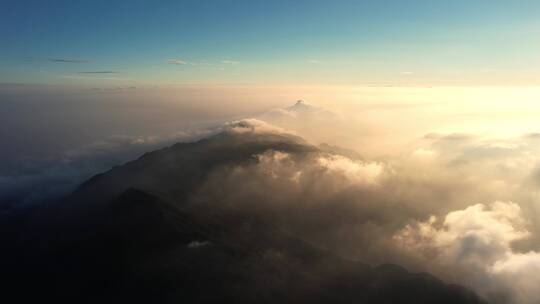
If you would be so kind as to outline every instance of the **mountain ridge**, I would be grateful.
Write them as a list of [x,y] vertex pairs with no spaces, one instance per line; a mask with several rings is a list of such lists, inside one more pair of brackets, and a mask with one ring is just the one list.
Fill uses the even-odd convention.
[[[210,169],[230,163],[257,162],[253,155],[270,150],[301,153],[322,153],[319,149],[292,136],[272,133],[235,133],[222,133],[194,143],[180,144],[145,154],[138,159],[95,176],[84,183],[70,196],[60,202],[39,208],[13,225],[21,229],[18,235],[5,238],[17,244],[2,254],[3,268],[12,279],[7,288],[25,300],[53,299],[60,302],[92,303],[96,302],[173,303],[184,301],[195,303],[443,303],[486,303],[471,291],[459,286],[445,283],[429,274],[412,274],[400,266],[389,264],[373,267],[360,262],[344,259],[284,231],[262,215],[231,206],[186,206],[186,200]],[[23,293],[30,286],[36,293]]]

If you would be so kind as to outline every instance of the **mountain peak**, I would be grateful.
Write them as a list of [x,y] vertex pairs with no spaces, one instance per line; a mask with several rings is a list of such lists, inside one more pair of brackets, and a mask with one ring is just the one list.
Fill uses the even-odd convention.
[[306,112],[317,111],[318,109],[318,107],[314,106],[311,104],[305,101],[300,99],[299,101],[298,99],[294,105],[287,108],[286,109],[290,111],[299,112]]

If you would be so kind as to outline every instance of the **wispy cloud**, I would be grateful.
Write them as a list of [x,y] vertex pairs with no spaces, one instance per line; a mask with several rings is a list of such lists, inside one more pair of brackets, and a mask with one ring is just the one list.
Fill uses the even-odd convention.
[[228,65],[226,66],[231,66],[240,64],[240,61],[225,59],[227,60],[213,61],[203,60],[193,61],[189,61],[178,59],[170,59],[166,61],[168,64],[177,65],[186,65],[196,67],[200,69],[209,69],[224,70],[226,69],[222,66]]
[[80,73],[76,74],[71,74],[58,76],[65,79],[82,80],[89,80],[87,79],[94,80],[104,80],[123,81],[130,81],[133,79],[128,78],[109,76],[99,76],[97,75],[102,75],[98,73]]
[[119,72],[107,70],[102,70],[104,71],[82,71],[77,73],[82,74],[115,74]]
[[209,67],[207,66],[211,66],[214,64],[207,62],[209,61],[204,60],[200,60],[202,61],[189,62],[190,65],[195,66],[204,66]]
[[320,64],[321,62],[320,60],[314,59],[310,59],[306,61],[309,63],[314,64]]
[[51,62],[64,63],[89,63],[92,61],[88,60],[80,59],[62,58],[51,58],[47,60]]
[[183,65],[187,64],[187,62],[183,60],[177,59],[170,59],[166,62],[169,64],[179,65]]
[[235,65],[240,63],[239,61],[231,60],[222,60],[221,63],[224,64]]

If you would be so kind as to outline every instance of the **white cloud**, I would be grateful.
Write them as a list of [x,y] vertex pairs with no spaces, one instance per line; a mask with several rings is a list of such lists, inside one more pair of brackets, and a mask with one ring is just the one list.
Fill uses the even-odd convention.
[[381,175],[383,171],[383,167],[381,164],[373,162],[369,163],[354,161],[346,157],[338,155],[330,155],[325,157],[320,157],[318,160],[318,164],[327,170],[335,174],[336,173],[346,176],[348,181],[355,184],[376,184],[377,180]]
[[260,120],[256,119],[242,119],[244,120],[239,120],[227,123],[223,127],[225,131],[238,134],[249,133],[257,134],[266,133],[293,133],[287,132],[283,129],[272,125]]
[[519,205],[512,202],[496,202],[488,206],[481,204],[477,204],[464,209],[450,212],[442,219],[432,216],[427,221],[414,223],[406,226],[394,236],[394,240],[407,251],[418,255],[433,267],[445,267],[462,276],[457,279],[472,286],[486,296],[499,292],[506,292],[510,296],[512,303],[540,303],[540,295],[536,290],[540,283],[540,252],[531,251],[526,253],[516,252],[512,246],[514,242],[528,238],[531,233],[526,229],[527,223],[524,219]]

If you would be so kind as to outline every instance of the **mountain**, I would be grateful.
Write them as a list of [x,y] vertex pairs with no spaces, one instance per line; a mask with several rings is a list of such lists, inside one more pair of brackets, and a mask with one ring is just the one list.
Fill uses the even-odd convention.
[[298,100],[295,104],[291,106],[286,108],[286,110],[293,112],[315,112],[322,111],[321,109],[314,106],[302,100]]
[[95,176],[81,185],[76,191],[61,201],[20,211],[0,221],[2,244],[9,244],[2,252],[0,266],[7,281],[3,283],[4,296],[15,299],[20,303],[39,301],[90,303],[320,303],[485,303],[472,292],[459,286],[447,284],[426,273],[413,274],[396,265],[387,264],[376,267],[339,257],[288,232],[263,214],[227,205],[193,206],[188,203],[190,196],[214,170],[233,164],[256,162],[254,155],[270,150],[288,151],[301,154],[322,153],[319,149],[292,135],[260,130],[261,126],[241,123],[217,135],[194,143],[182,143],[144,155],[138,159]]

